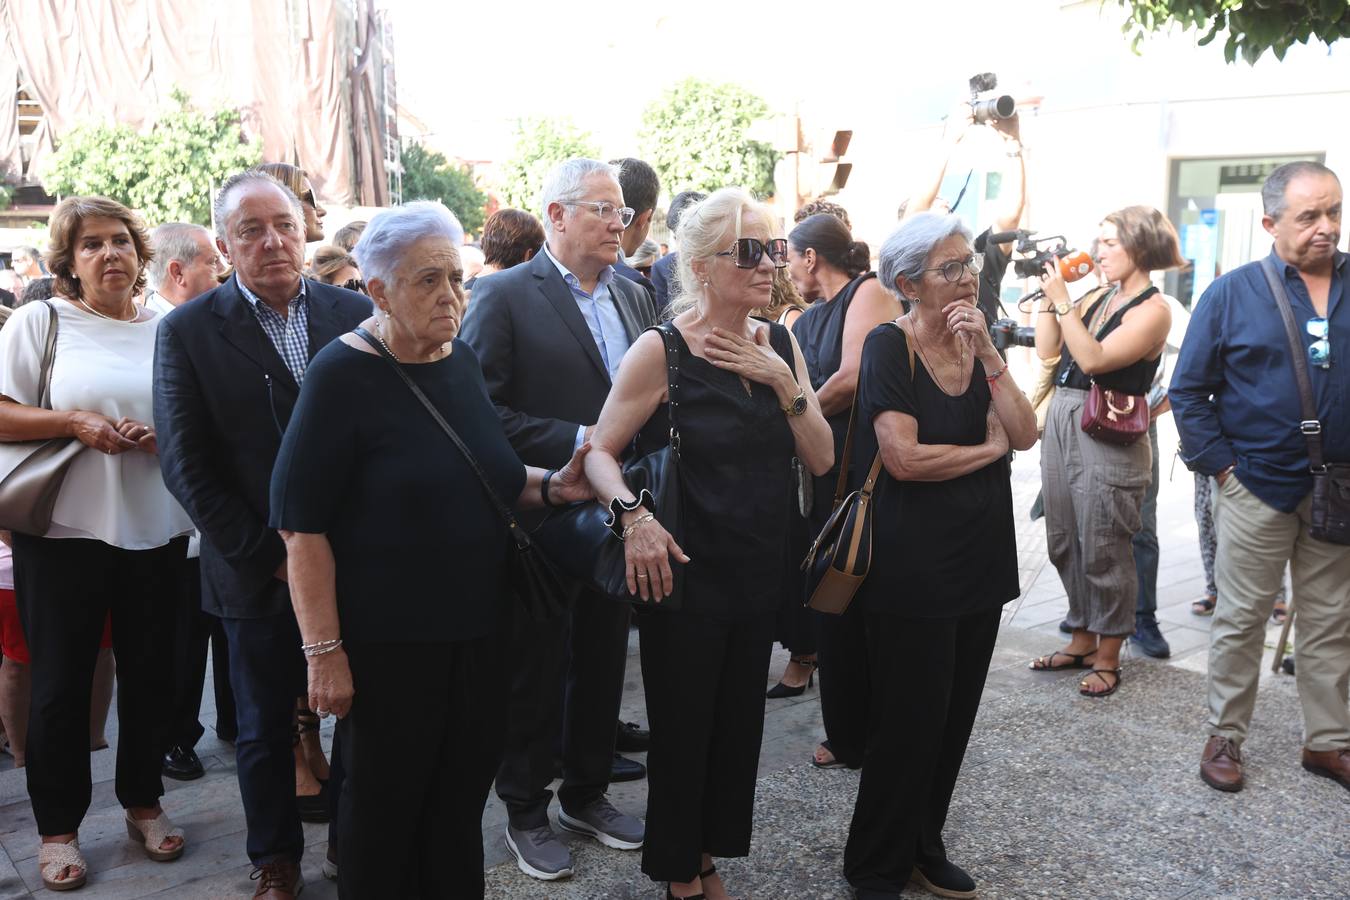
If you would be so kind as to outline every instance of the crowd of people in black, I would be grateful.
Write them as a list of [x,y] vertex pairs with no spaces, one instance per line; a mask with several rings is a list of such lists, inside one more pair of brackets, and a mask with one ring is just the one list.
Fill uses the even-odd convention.
[[[118,722],[116,788],[129,836],[155,861],[180,858],[192,839],[164,813],[162,777],[199,778],[200,699],[211,646],[219,737],[233,741],[257,897],[292,898],[301,890],[302,820],[330,823],[325,871],[346,898],[482,896],[482,812],[493,784],[509,815],[504,840],[524,874],[544,881],[572,876],[575,864],[548,817],[556,779],[559,828],[641,856],[641,870],[673,898],[728,898],[715,860],[750,855],[765,700],[800,695],[820,678],[824,734],[814,765],[862,769],[842,871],[860,898],[896,897],[911,882],[941,897],[974,897],[976,881],[946,854],[942,834],[1006,604],[1020,594],[1009,460],[1041,439],[1047,546],[1069,596],[1068,645],[1030,663],[1035,670],[1088,669],[1079,692],[1103,699],[1122,685],[1121,645],[1141,628],[1134,551],[1157,442],[1086,428],[1092,403],[1146,396],[1167,346],[1171,312],[1151,276],[1182,264],[1175,230],[1159,211],[1135,205],[1104,216],[1095,257],[1103,287],[1072,301],[1057,262],[1047,263],[1033,308],[1037,354],[1055,384],[1043,426],[990,335],[1010,247],[978,238],[930,189],[916,191],[875,257],[832,202],[805,207],[785,235],[775,214],[740,187],[676,195],[668,216],[678,250],[654,260],[646,243],[661,187],[650,165],[634,159],[563,161],[546,178],[538,211],[498,210],[479,239],[487,265],[466,274],[461,224],[441,203],[410,202],[343,229],[305,260],[326,215],[304,171],[277,163],[233,175],[213,197],[215,230],[168,222],[149,232],[135,212],[106,197],[66,197],[51,216],[47,297],[35,281],[0,330],[0,443],[13,454],[58,447],[61,466],[42,462],[48,502],[15,514],[13,482],[4,482],[0,598],[0,718],[27,777],[47,889],[74,890],[91,875],[77,838],[92,797],[88,749],[99,744],[115,656]],[[1218,608],[1232,612],[1212,650],[1211,728],[1201,776],[1224,791],[1241,788],[1240,744],[1251,711],[1253,629],[1288,556],[1312,625],[1301,635],[1299,676],[1310,733],[1302,764],[1349,787],[1350,554],[1332,544],[1305,545],[1307,453],[1286,431],[1298,405],[1247,425],[1228,370],[1249,364],[1235,309],[1203,301],[1205,345],[1185,343],[1174,382],[1186,459],[1220,486]],[[1338,183],[1329,170],[1297,163],[1267,191],[1267,221],[1318,360],[1346,354]],[[519,539],[562,506],[595,502],[608,509],[632,603],[572,582],[552,616],[527,615],[512,581]],[[842,615],[806,609],[801,555],[877,459],[871,569]],[[679,459],[679,522],[626,473],[629,462],[665,446]],[[1350,458],[1349,433],[1332,410],[1346,387],[1332,363],[1315,368],[1330,460]],[[649,729],[619,721],[630,628],[637,628]],[[1253,563],[1230,542],[1252,541],[1260,508],[1288,546]],[[612,780],[647,775],[647,809],[619,809],[606,795]],[[765,693],[774,641],[791,651],[779,683]],[[1017,120],[997,125],[1021,179]],[[994,228],[1016,227],[1025,197],[1020,185]],[[338,717],[330,760],[319,742],[320,720]],[[646,771],[618,751],[649,750]]]

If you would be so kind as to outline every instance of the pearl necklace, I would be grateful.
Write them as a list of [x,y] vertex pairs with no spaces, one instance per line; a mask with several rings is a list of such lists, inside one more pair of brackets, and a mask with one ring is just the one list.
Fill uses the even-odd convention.
[[401,364],[401,360],[390,348],[382,336],[382,326],[377,322],[375,326],[375,331],[374,335],[378,343],[393,360]]
[[110,320],[124,323],[133,321],[139,316],[139,312],[133,304],[133,311],[130,318],[122,318],[111,316],[101,312],[89,304],[81,297],[75,298],[85,309],[99,317]]

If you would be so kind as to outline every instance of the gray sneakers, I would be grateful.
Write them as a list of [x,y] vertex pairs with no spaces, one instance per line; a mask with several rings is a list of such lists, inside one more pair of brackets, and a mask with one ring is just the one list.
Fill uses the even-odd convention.
[[641,821],[616,809],[604,795],[587,806],[573,813],[559,810],[558,820],[561,827],[571,832],[591,837],[608,847],[623,850],[637,850],[643,846],[645,827]]
[[562,879],[572,875],[572,861],[570,853],[547,824],[532,829],[518,829],[507,824],[505,841],[508,848],[516,858],[518,866],[522,872],[534,878],[548,881]]

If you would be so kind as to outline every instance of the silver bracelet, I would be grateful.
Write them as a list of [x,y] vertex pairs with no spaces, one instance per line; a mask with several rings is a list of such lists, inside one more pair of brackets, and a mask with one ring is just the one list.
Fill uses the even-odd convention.
[[649,512],[640,516],[627,526],[623,528],[621,540],[626,541],[628,538],[639,526],[655,519],[655,515]]
[[302,653],[307,657],[313,657],[329,653],[339,648],[343,642],[340,638],[331,640],[322,641],[301,645]]

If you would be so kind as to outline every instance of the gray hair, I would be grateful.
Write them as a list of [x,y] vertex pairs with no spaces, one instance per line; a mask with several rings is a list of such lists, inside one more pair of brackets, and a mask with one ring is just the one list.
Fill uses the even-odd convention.
[[397,266],[411,245],[426,237],[445,237],[458,249],[463,242],[464,232],[461,224],[452,212],[438,201],[419,201],[382,211],[371,219],[351,253],[356,260],[363,277],[368,281],[377,279],[387,284],[391,282]]
[[585,182],[590,176],[600,174],[613,178],[619,184],[619,170],[616,166],[597,160],[579,157],[566,160],[558,164],[549,172],[544,181],[539,202],[542,222],[546,235],[552,233],[552,224],[548,214],[548,207],[553,203],[584,199]]
[[878,279],[885,288],[898,298],[905,299],[898,287],[898,278],[903,276],[915,282],[921,277],[931,252],[938,243],[954,235],[961,235],[969,243],[972,239],[972,233],[958,215],[923,212],[914,215],[898,227],[883,243],[879,251]]
[[212,207],[216,236],[224,243],[227,233],[227,217],[233,210],[232,200],[235,194],[247,187],[264,184],[273,186],[281,190],[292,208],[297,223],[303,227],[304,219],[303,208],[299,199],[287,186],[271,175],[255,170],[246,170],[231,176],[224,183],[217,194]]
[[210,238],[209,231],[200,225],[177,222],[158,225],[150,232],[150,243],[155,252],[147,269],[147,284],[152,289],[158,291],[166,276],[170,261],[177,260],[184,266],[192,264],[197,258],[201,249],[196,239],[203,234]]
[[1330,176],[1340,182],[1334,171],[1321,163],[1306,160],[1283,164],[1269,174],[1262,186],[1261,193],[1264,215],[1277,220],[1287,208],[1287,190],[1289,183],[1300,176],[1311,175]]

